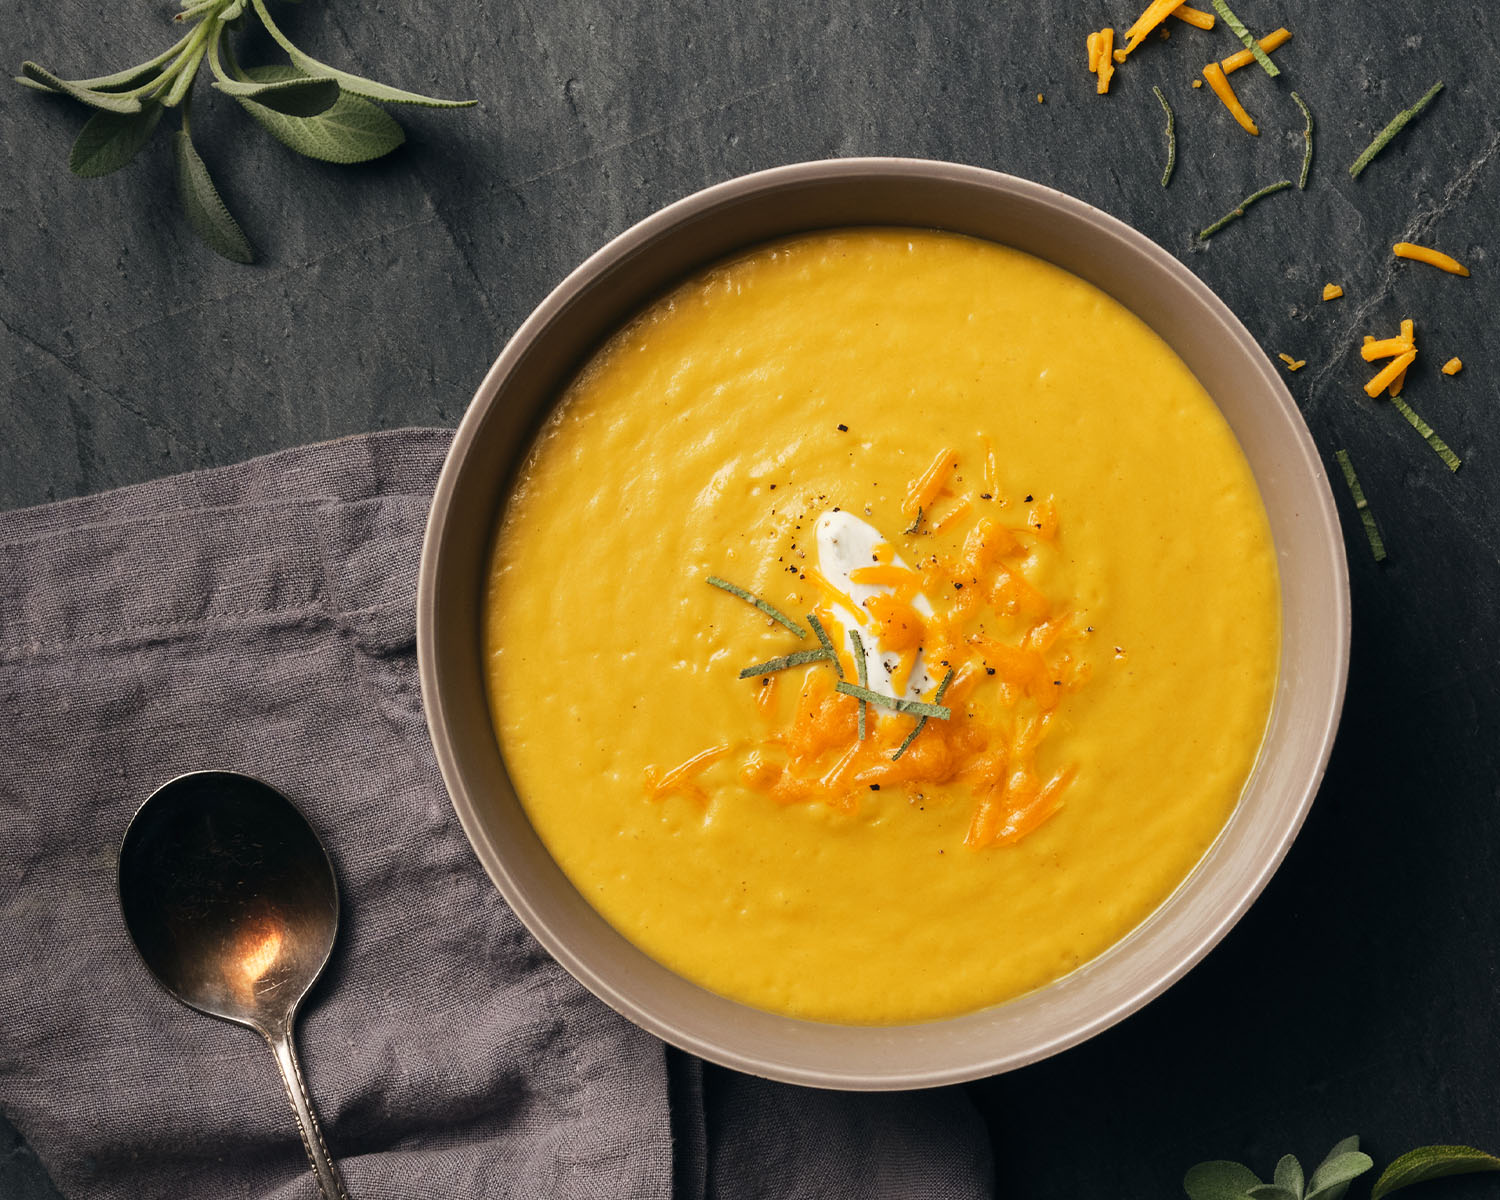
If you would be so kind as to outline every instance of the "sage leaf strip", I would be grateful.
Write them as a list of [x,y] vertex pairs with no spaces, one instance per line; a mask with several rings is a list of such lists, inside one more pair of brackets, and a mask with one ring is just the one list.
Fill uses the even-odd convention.
[[223,202],[202,160],[185,131],[178,130],[173,137],[177,185],[180,199],[189,222],[201,239],[223,257],[238,263],[247,264],[254,261],[254,252],[247,238]]
[[1379,1177],[1372,1192],[1371,1200],[1379,1200],[1395,1191],[1423,1181],[1457,1175],[1500,1170],[1500,1158],[1472,1147],[1457,1145],[1429,1145],[1415,1148],[1393,1161]]
[[952,713],[950,708],[942,705],[896,698],[840,679],[835,685],[836,691],[863,701],[903,713],[946,720],[951,719]]
[[103,111],[96,112],[84,125],[73,145],[69,160],[70,171],[81,177],[99,177],[119,169],[132,160],[151,135],[162,115],[162,105],[153,102],[146,104],[139,113],[125,114]]
[[[332,107],[312,117],[292,117],[245,96],[236,97],[245,110],[269,133],[291,149],[309,158],[340,164],[363,162],[383,156],[404,143],[405,135],[399,124],[379,106],[342,90]],[[258,82],[271,82],[285,78],[303,77],[293,66],[275,65],[249,68],[245,73]]]
[[829,651],[820,648],[798,651],[741,669],[737,678],[743,679],[766,675],[774,672],[833,658]]
[[45,85],[45,89],[60,93],[96,109],[122,114],[135,113],[141,111],[141,102],[134,96],[113,94],[94,90],[60,78],[33,62],[27,61],[22,64],[23,77],[36,83]]
[[255,11],[269,34],[289,56],[294,64],[306,74],[312,76],[326,76],[335,79],[343,90],[375,100],[441,108],[473,107],[475,100],[451,100],[427,96],[403,90],[336,69],[305,53],[295,46],[278,27],[269,13],[263,0],[252,0]]

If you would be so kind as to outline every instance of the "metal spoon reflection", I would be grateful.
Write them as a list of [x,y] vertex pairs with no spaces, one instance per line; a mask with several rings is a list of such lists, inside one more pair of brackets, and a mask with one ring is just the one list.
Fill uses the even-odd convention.
[[293,1025],[297,1008],[327,962],[338,926],[338,891],[330,861],[308,822],[289,800],[265,783],[240,773],[215,771],[185,774],[160,787],[138,810],[124,835],[119,858],[119,899],[126,926],[145,963],[169,993],[196,1010],[253,1028],[265,1037],[277,1062],[324,1200],[346,1200],[344,1189],[322,1138],[293,1045]]

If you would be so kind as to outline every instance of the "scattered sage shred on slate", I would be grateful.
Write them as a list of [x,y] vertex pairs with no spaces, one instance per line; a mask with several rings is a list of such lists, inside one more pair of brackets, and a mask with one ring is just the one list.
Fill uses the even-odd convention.
[[1391,402],[1441,459],[1451,472],[1456,472],[1463,462],[1422,418],[1399,396],[1391,396]]
[[[206,60],[214,88],[234,98],[262,127],[298,154],[335,163],[360,163],[387,154],[405,141],[401,127],[374,101],[442,108],[468,107],[475,101],[442,99],[409,92],[330,67],[297,48],[276,25],[263,0],[184,0],[174,20],[192,26],[176,43],[150,60],[109,75],[67,80],[32,61],[24,62],[16,82],[36,90],[66,96],[95,110],[76,138],[69,157],[70,171],[84,178],[98,177],[122,168],[136,156],[168,109],[180,109],[180,127],[172,136],[177,192],[190,227],[214,251],[232,262],[249,263],[254,260],[253,246],[223,200],[192,138],[191,113],[192,89]],[[249,31],[253,19],[289,57],[289,63],[244,68],[238,61],[229,34]]]
[[1251,53],[1267,74],[1272,77],[1280,76],[1280,70],[1261,47],[1256,39],[1223,0],[1212,0],[1213,7],[1225,23]]
[[1217,221],[1199,232],[1198,236],[1200,240],[1205,240],[1218,232],[1235,220],[1244,216],[1248,208],[1263,198],[1293,186],[1291,180],[1281,180],[1247,196],[1239,205]]
[[1289,93],[1303,114],[1305,119],[1304,138],[1305,142],[1303,162],[1298,183],[1298,190],[1305,190],[1313,159],[1313,137],[1314,121],[1309,108],[1297,92],[1293,90]]
[[1359,156],[1349,169],[1350,176],[1357,179],[1370,163],[1394,138],[1407,124],[1421,113],[1433,101],[1445,85],[1440,80],[1415,104],[1396,115]]
[[1380,532],[1365,496],[1349,455],[1346,450],[1340,449],[1335,455],[1360,518],[1375,561],[1380,562],[1386,558],[1386,552]]
[[1167,99],[1159,86],[1153,86],[1153,90],[1165,113],[1166,119],[1165,135],[1167,142],[1167,159],[1160,185],[1167,188],[1174,169],[1177,149],[1174,113]]

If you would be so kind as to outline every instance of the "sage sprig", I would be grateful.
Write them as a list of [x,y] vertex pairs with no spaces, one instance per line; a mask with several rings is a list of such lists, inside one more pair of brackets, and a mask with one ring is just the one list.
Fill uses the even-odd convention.
[[[1357,1135],[1339,1141],[1306,1180],[1300,1162],[1290,1153],[1278,1162],[1271,1182],[1263,1182],[1247,1165],[1230,1161],[1211,1161],[1198,1164],[1188,1171],[1182,1184],[1190,1200],[1342,1200],[1353,1181],[1373,1168],[1373,1160],[1360,1150]],[[1500,1158],[1468,1146],[1436,1145],[1415,1148],[1390,1163],[1372,1188],[1371,1200],[1380,1200],[1396,1191],[1428,1180],[1457,1175],[1500,1170]]]
[[[275,23],[263,0],[183,0],[174,20],[191,28],[174,44],[150,60],[109,75],[67,80],[32,61],[24,62],[16,81],[29,88],[66,96],[95,110],[76,138],[69,157],[69,169],[81,177],[99,177],[127,165],[149,139],[168,108],[180,110],[180,127],[173,135],[176,185],[184,216],[201,239],[224,258],[245,264],[254,260],[252,245],[223,201],[191,137],[191,95],[201,67],[207,62],[214,88],[232,97],[268,132],[295,152],[324,161],[343,164],[367,161],[387,154],[405,141],[401,127],[378,102],[442,108],[468,107],[476,101],[443,99],[410,92],[331,67],[298,49]],[[289,63],[241,67],[229,35],[243,32],[256,20],[289,58]]]

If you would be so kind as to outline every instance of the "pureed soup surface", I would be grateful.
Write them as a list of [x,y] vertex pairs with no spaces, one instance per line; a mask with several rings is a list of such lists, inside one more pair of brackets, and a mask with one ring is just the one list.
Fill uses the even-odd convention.
[[[484,619],[490,701],[507,767],[534,828],[578,890],[627,938],[686,978],[756,1007],[826,1022],[891,1023],[937,1018],[1000,1002],[1053,980],[1108,948],[1149,915],[1190,872],[1229,817],[1257,755],[1272,699],[1279,645],[1278,587],[1270,533],[1253,477],[1226,423],[1185,365],[1139,320],[1095,287],[1035,257],[966,237],[901,228],[808,234],[762,247],[687,281],[607,342],[569,388],[521,470],[496,538]],[[922,714],[889,710],[837,690],[859,677],[857,629],[871,691],[941,706],[902,750]],[[839,659],[740,671],[820,644],[807,615],[816,614]],[[806,633],[803,638],[707,578],[714,575],[766,600]]]

